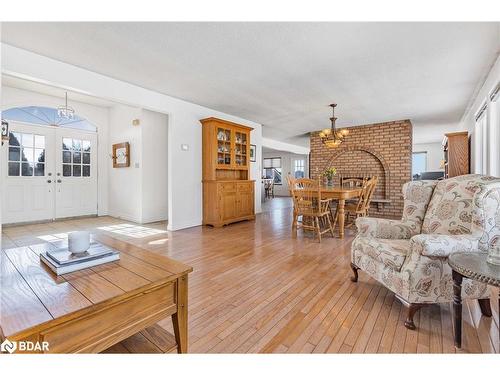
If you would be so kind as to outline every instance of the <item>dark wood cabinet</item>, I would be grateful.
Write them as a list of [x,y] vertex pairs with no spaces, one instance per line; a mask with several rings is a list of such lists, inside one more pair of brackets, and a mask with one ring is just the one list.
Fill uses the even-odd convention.
[[468,131],[460,132],[446,133],[442,143],[443,145],[444,158],[445,178],[449,178],[462,175],[469,174],[470,172],[469,140]]

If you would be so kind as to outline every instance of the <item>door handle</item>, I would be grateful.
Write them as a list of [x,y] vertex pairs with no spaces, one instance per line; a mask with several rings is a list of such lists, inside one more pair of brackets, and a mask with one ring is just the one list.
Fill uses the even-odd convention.
[[52,181],[51,180],[47,180],[47,183],[51,183]]
[[58,178],[57,183],[61,183],[62,181],[63,180],[59,179]]

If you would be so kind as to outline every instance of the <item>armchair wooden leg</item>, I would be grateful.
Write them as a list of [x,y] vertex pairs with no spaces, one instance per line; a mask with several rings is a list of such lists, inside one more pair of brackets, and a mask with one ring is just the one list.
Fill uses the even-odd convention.
[[358,267],[353,263],[350,264],[350,265],[354,275],[351,277],[351,281],[353,282],[357,282],[358,280],[358,273],[359,267]]
[[417,329],[416,328],[415,324],[413,319],[415,314],[420,308],[424,306],[424,304],[412,303],[411,302],[408,306],[408,313],[407,318],[404,324],[406,328],[413,330]]
[[478,299],[478,301],[482,314],[487,317],[491,317],[492,316],[492,312],[491,308],[490,299],[488,298],[484,299]]

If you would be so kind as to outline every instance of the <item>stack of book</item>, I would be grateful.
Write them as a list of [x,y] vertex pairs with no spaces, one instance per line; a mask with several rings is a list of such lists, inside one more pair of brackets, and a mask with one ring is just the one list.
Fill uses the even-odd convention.
[[47,265],[52,271],[58,275],[62,275],[71,272],[99,265],[118,260],[120,259],[118,251],[107,247],[97,242],[93,242],[88,250],[81,254],[74,254],[66,248],[51,250],[40,254],[41,261]]

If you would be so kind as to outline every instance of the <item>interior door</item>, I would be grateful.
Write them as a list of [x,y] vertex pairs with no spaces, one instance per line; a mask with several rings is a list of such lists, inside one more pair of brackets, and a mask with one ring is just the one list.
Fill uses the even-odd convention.
[[97,214],[97,134],[93,132],[88,132],[65,128],[57,128],[55,139],[55,161],[56,169],[55,184],[56,188],[55,195],[55,218],[63,218]]
[[2,168],[2,223],[15,223],[46,220],[53,219],[55,201],[54,164],[54,128],[9,122],[9,144],[2,147],[2,160],[5,161]]

